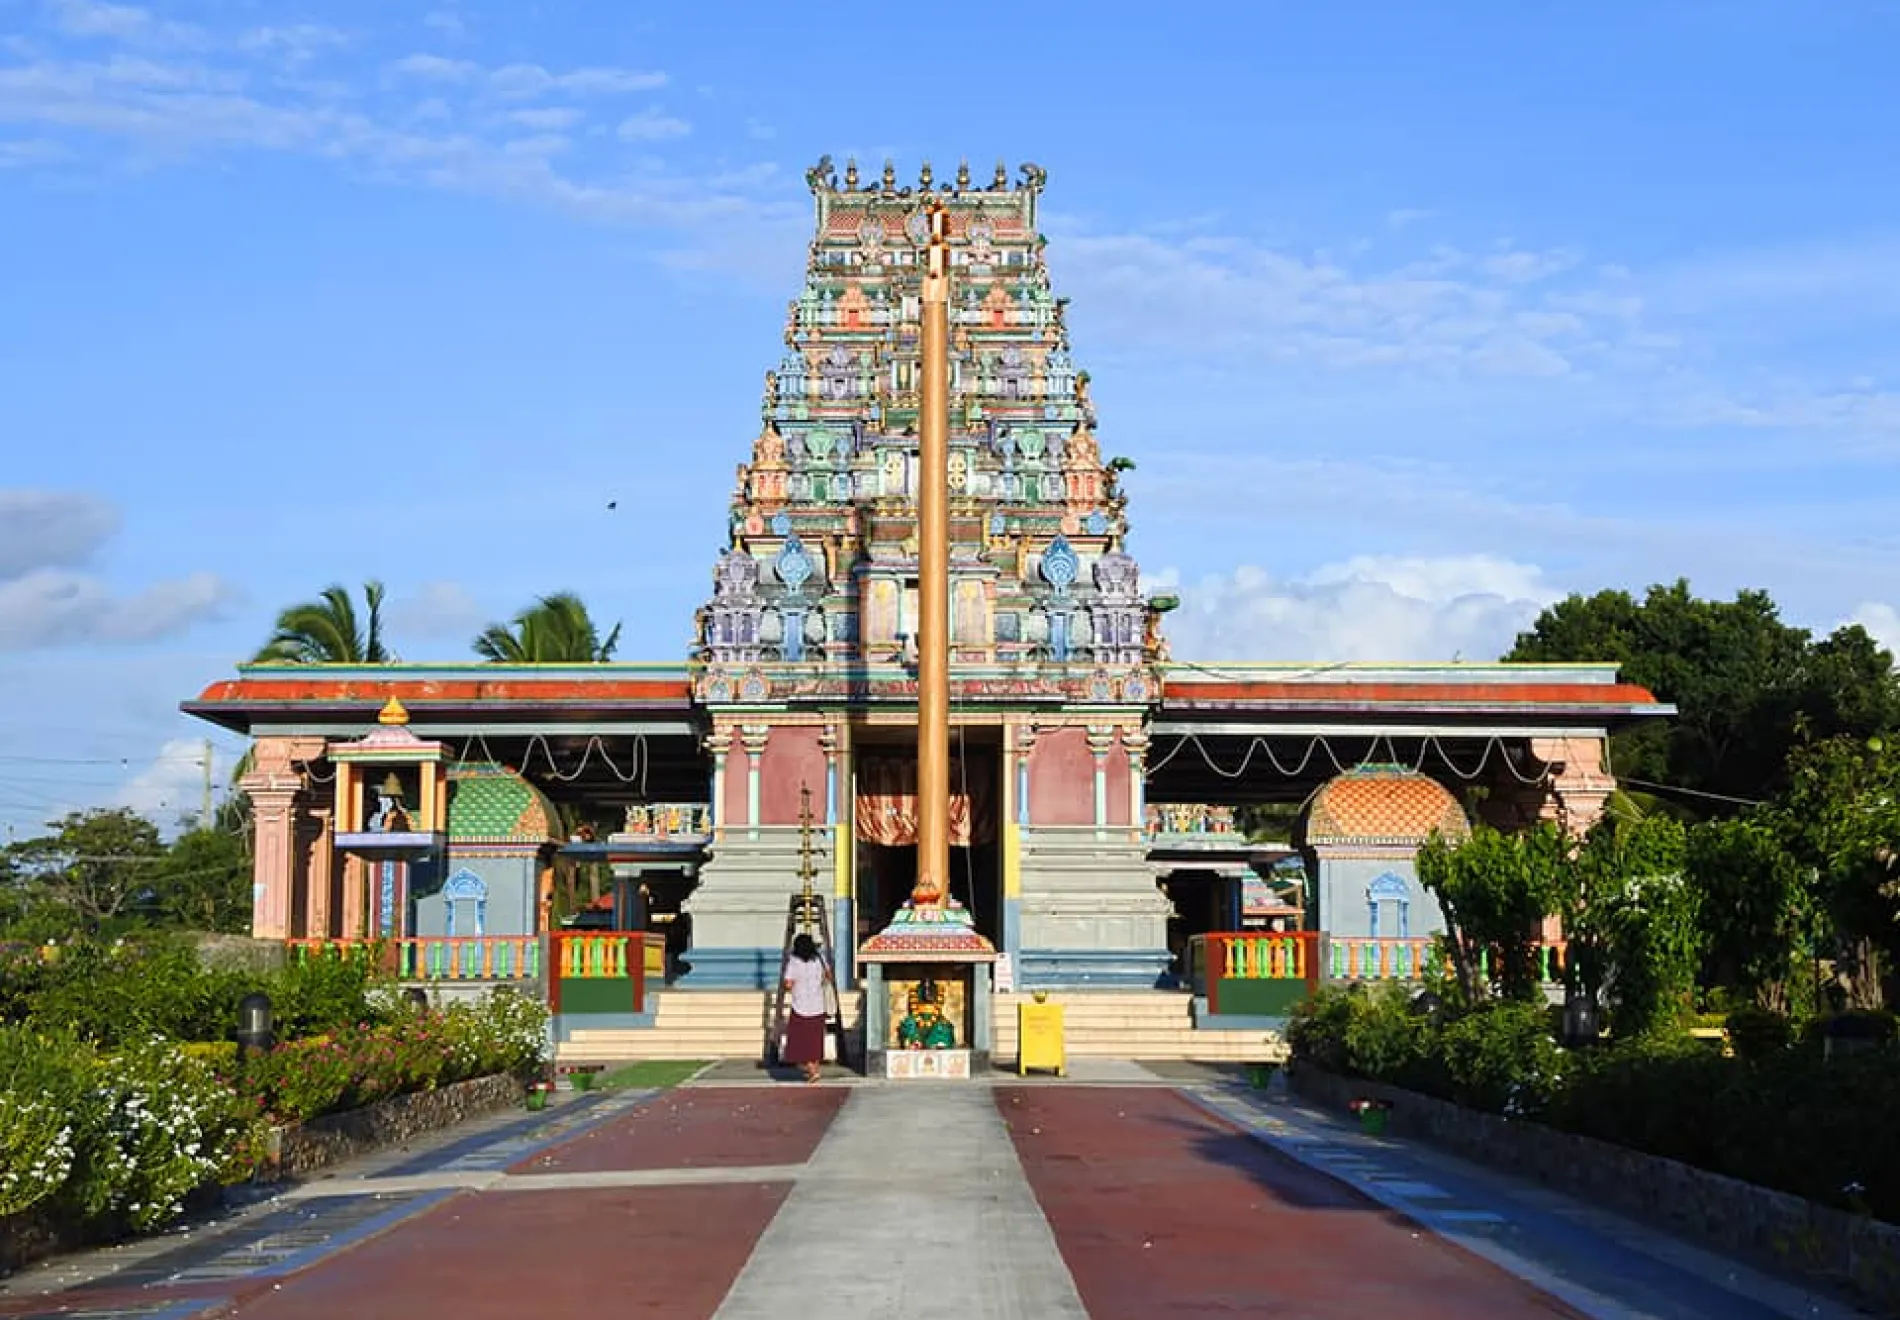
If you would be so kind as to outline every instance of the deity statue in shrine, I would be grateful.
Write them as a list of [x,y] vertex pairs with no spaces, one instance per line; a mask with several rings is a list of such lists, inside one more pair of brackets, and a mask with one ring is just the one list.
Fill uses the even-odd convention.
[[926,979],[918,983],[908,995],[908,1014],[897,1024],[897,1042],[903,1048],[909,1050],[935,1050],[955,1048],[955,1029],[942,1012],[940,989],[934,981]]

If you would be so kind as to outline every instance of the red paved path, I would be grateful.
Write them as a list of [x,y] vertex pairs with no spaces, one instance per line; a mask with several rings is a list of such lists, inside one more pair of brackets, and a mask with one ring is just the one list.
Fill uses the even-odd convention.
[[463,1320],[558,1320],[631,1315],[699,1320],[712,1316],[791,1186],[754,1184],[570,1191],[492,1192],[457,1197],[355,1249],[342,1253],[238,1305],[233,1314],[242,1320],[411,1320],[438,1315]]
[[1316,1320],[1393,1315],[1413,1320],[1577,1315],[1570,1308],[1325,1177],[1274,1153],[1171,1092],[1159,1089],[1000,1088],[996,1097],[1032,1186],[1093,1320],[1136,1320],[1173,1315],[1296,1316]]
[[684,1089],[670,1092],[620,1120],[602,1126],[512,1166],[509,1173],[531,1173],[773,1166],[802,1163],[808,1160],[849,1093],[842,1088],[785,1087]]

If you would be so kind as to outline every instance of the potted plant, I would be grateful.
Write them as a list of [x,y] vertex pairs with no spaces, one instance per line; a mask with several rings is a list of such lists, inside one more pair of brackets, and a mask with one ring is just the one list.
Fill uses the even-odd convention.
[[1390,1100],[1362,1097],[1353,1100],[1348,1107],[1359,1117],[1362,1130],[1366,1135],[1377,1136],[1383,1135],[1386,1127],[1387,1115],[1392,1107]]
[[545,1109],[552,1089],[552,1083],[543,1079],[530,1083],[526,1092],[526,1107],[531,1112],[538,1112]]

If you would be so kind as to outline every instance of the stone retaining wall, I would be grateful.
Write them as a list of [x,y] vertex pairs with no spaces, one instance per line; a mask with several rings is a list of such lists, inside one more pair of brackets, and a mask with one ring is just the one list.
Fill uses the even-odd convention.
[[1587,1201],[1675,1231],[1717,1249],[1842,1291],[1883,1314],[1900,1315],[1900,1226],[1838,1210],[1676,1161],[1533,1123],[1508,1119],[1395,1087],[1336,1075],[1301,1062],[1288,1069],[1293,1090],[1323,1107],[1343,1109],[1356,1097],[1389,1100],[1388,1133],[1420,1138],[1466,1158],[1542,1182]]
[[512,1075],[495,1075],[457,1083],[431,1091],[403,1094],[361,1109],[320,1117],[299,1125],[273,1131],[269,1152],[271,1166],[256,1181],[269,1182],[297,1178],[313,1170],[407,1141],[423,1133],[450,1127],[478,1115],[522,1101],[523,1085]]
[[[523,1084],[512,1075],[494,1075],[453,1084],[436,1090],[398,1096],[361,1109],[321,1117],[300,1125],[275,1130],[271,1135],[269,1165],[255,1180],[267,1184],[293,1179],[320,1168],[380,1149],[400,1144],[426,1132],[448,1128],[475,1116],[522,1102]],[[56,1254],[102,1244],[111,1239],[82,1224],[62,1223],[36,1209],[0,1219],[0,1277]],[[222,1196],[221,1189],[210,1188],[187,1199],[188,1212],[214,1208]]]

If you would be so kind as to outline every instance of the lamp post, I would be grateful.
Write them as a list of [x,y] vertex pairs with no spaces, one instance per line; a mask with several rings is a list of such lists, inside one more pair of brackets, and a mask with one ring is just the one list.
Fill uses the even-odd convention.
[[1565,1045],[1573,1049],[1596,1044],[1600,1035],[1599,1009],[1592,994],[1582,990],[1574,990],[1566,997],[1563,1013],[1563,1032]]
[[274,1046],[274,1015],[272,1003],[266,994],[254,993],[243,997],[238,1007],[238,1025],[236,1033],[237,1054],[241,1062],[250,1052],[266,1053]]

